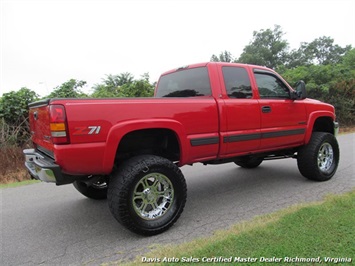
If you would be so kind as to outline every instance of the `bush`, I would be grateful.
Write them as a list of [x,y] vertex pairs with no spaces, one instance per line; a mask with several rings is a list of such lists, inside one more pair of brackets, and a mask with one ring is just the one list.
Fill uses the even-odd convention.
[[3,117],[0,121],[0,148],[7,147],[17,146],[21,147],[28,146],[30,142],[30,138],[31,138],[29,131],[29,126],[28,119],[24,119],[21,124],[20,124],[16,126],[12,126],[6,123]]
[[7,147],[2,146],[0,154],[0,184],[4,184],[28,180],[31,178],[24,166],[24,156],[22,150],[22,148],[14,146],[5,146]]
[[341,81],[335,84],[329,91],[327,102],[331,103],[335,107],[338,120],[344,125],[351,126],[355,125],[355,79],[349,80]]
[[355,69],[351,59],[355,58],[355,49],[350,50],[344,57],[343,62],[335,65],[316,65],[302,66],[292,69],[285,70],[281,73],[286,80],[292,85],[301,79],[305,81],[307,89],[307,96],[333,105],[335,109],[338,120],[342,125],[351,126],[355,125]]
[[6,93],[0,98],[0,138],[1,142],[0,147],[7,146],[17,145],[21,147],[29,142],[30,134],[29,124],[28,119],[29,112],[28,111],[28,104],[38,99],[38,95],[34,92],[26,88],[21,88],[19,91]]

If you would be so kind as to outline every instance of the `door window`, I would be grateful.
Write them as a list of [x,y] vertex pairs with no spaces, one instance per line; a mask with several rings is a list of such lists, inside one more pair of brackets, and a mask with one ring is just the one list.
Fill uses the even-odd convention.
[[259,92],[260,98],[263,99],[271,99],[269,98],[278,99],[286,99],[290,98],[290,93],[288,87],[279,79],[275,76],[271,74],[261,73],[255,73],[255,77],[257,84]]

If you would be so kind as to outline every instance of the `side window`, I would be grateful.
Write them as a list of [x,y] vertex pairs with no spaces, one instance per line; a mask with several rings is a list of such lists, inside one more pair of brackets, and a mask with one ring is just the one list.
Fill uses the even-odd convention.
[[252,98],[252,91],[249,77],[247,72],[244,68],[238,67],[231,67],[227,66],[229,67],[223,67],[222,70],[225,84],[225,88],[227,93],[230,98]]
[[274,98],[285,99],[290,98],[289,90],[283,82],[276,77],[270,74],[264,73],[255,73],[255,76],[259,92],[260,98],[264,99],[269,98]]
[[181,70],[162,76],[158,82],[157,91],[156,97],[185,97],[208,96],[212,96],[210,82],[208,72],[206,67],[200,67],[198,68],[193,68],[189,69]]

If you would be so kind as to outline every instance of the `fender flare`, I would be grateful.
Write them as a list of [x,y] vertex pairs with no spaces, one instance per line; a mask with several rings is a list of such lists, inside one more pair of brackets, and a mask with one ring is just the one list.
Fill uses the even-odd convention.
[[329,118],[333,121],[335,121],[335,115],[333,112],[327,111],[315,111],[317,112],[312,112],[309,116],[309,120],[308,120],[306,133],[305,138],[305,144],[308,144],[312,135],[313,129],[315,122],[318,118],[325,117]]
[[148,129],[167,129],[173,131],[176,135],[180,148],[180,165],[184,162],[188,156],[187,152],[188,152],[189,143],[187,137],[186,131],[182,124],[177,121],[169,119],[135,119],[121,122],[111,127],[108,133],[106,141],[106,146],[103,158],[103,171],[108,174],[112,172],[113,167],[116,154],[119,144],[123,137],[127,134],[134,131]]

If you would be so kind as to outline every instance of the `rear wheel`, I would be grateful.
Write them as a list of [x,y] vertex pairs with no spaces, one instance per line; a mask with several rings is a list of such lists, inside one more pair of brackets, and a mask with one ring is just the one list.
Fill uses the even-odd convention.
[[299,170],[303,176],[311,180],[320,181],[326,181],[332,178],[336,171],[338,166],[339,160],[339,149],[337,141],[334,135],[328,133],[322,132],[314,132],[309,143],[303,147],[298,151],[297,160]]
[[153,235],[158,234],[168,229],[174,224],[181,214],[185,205],[187,192],[185,180],[179,168],[172,162],[164,158],[151,155],[142,155],[130,159],[121,165],[115,173],[111,176],[108,193],[108,201],[110,210],[117,221],[130,230],[136,233],[144,235]]
[[243,157],[235,161],[235,164],[243,168],[251,169],[254,168],[258,167],[262,162],[264,158],[256,157],[246,156],[248,157]]

